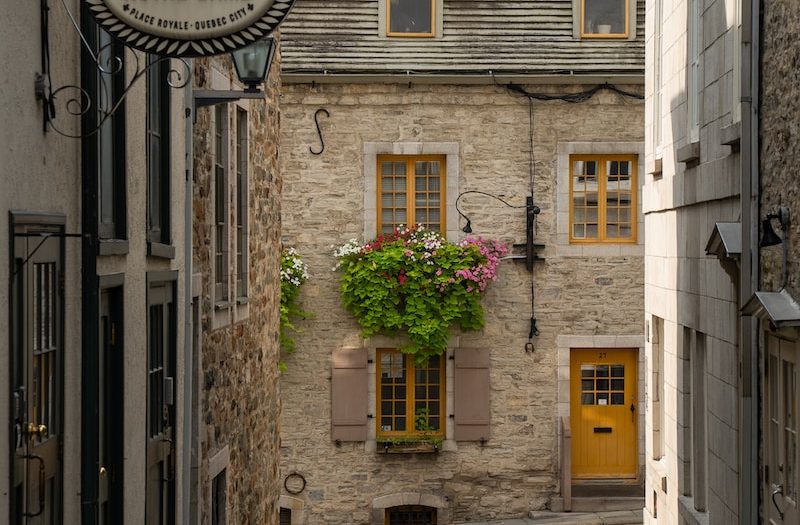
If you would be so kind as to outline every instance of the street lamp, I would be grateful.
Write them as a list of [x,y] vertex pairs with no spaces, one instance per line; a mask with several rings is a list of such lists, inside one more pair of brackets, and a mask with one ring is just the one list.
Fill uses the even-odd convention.
[[259,93],[258,86],[264,81],[274,56],[275,50],[275,41],[273,37],[269,37],[255,42],[247,46],[236,50],[231,53],[237,75],[242,83],[247,85],[245,93]]
[[231,52],[231,55],[237,75],[240,81],[247,86],[244,91],[208,90],[195,90],[193,93],[195,109],[235,101],[241,99],[256,99],[264,97],[264,92],[257,87],[264,82],[268,74],[275,54],[276,43],[272,35],[260,40],[256,41],[247,46]]

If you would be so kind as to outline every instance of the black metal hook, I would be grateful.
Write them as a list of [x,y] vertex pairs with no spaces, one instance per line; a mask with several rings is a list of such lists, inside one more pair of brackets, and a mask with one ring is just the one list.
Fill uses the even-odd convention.
[[315,111],[314,118],[315,123],[321,146],[321,148],[318,152],[314,151],[312,147],[309,147],[309,151],[314,155],[319,155],[323,153],[325,149],[325,145],[321,130],[320,125],[318,118],[320,113],[324,113],[327,118],[330,118],[330,114],[326,108],[320,108]]

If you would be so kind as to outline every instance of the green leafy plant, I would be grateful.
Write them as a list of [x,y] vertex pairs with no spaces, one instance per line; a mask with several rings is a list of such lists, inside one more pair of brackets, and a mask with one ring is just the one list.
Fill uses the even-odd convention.
[[484,325],[484,313],[479,297],[491,281],[496,280],[500,257],[508,251],[503,243],[470,237],[459,243],[450,243],[438,233],[419,227],[397,228],[393,233],[378,236],[375,240],[361,245],[355,238],[334,251],[338,261],[336,269],[341,270],[340,287],[344,307],[356,317],[362,328],[364,338],[380,333],[394,335],[400,332],[408,337],[410,344],[400,348],[404,353],[413,354],[418,362],[424,362],[431,356],[441,355],[447,347],[450,328],[456,326],[463,330],[478,330]]
[[[297,251],[293,248],[289,248],[282,251],[280,265],[281,286],[280,303],[280,346],[283,353],[288,355],[294,353],[296,349],[296,344],[290,332],[299,332],[294,323],[295,320],[310,317],[310,313],[302,309],[297,303],[300,287],[308,278],[308,269]],[[286,372],[286,364],[282,359],[278,364],[282,372]]]

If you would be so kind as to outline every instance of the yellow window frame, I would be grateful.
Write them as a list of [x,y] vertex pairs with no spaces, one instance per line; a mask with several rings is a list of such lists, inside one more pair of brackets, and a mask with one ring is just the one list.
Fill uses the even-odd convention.
[[598,39],[614,39],[629,38],[631,30],[630,25],[630,0],[625,0],[625,6],[624,10],[625,16],[625,33],[589,33],[585,32],[585,5],[587,0],[580,0],[580,32],[581,38]]
[[[638,190],[637,155],[569,155],[569,243],[574,244],[632,244],[637,242],[638,202]],[[595,161],[598,165],[597,177],[598,181],[598,236],[591,238],[577,238],[573,236],[574,232],[574,165],[576,161]],[[607,238],[607,211],[606,188],[607,177],[606,170],[608,161],[617,161],[630,162],[631,197],[630,204],[630,214],[631,236],[624,238]]]
[[378,235],[382,232],[382,198],[383,194],[382,185],[382,173],[381,166],[382,162],[393,162],[406,161],[406,210],[407,226],[416,224],[416,188],[415,163],[419,161],[438,161],[440,165],[440,204],[439,208],[440,218],[440,226],[439,231],[444,235],[446,231],[446,155],[378,155],[376,167],[377,191],[376,189],[377,230]]
[[435,37],[436,29],[436,0],[429,0],[431,7],[431,31],[427,33],[391,32],[392,6],[391,8],[392,0],[386,0],[386,35],[390,37],[426,38],[431,38]]
[[[376,350],[376,434],[378,438],[403,436],[408,437],[418,436],[424,433],[415,429],[415,422],[416,412],[415,408],[416,400],[415,391],[416,373],[416,365],[413,355],[401,353],[399,349],[387,348],[381,348]],[[386,354],[399,354],[403,356],[404,366],[406,377],[406,395],[405,399],[406,407],[406,431],[382,431],[381,426],[383,397],[381,388],[382,362],[381,357]],[[444,431],[446,423],[446,374],[445,355],[440,355],[439,360],[439,430],[427,434],[436,437],[444,437]]]

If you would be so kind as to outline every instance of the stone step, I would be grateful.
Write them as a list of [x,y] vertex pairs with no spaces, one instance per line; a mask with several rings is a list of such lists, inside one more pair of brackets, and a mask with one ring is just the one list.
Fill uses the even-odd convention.
[[643,524],[642,509],[638,510],[627,510],[603,512],[593,512],[589,513],[573,512],[566,513],[557,512],[531,511],[528,523],[532,525],[639,525]]
[[[572,497],[572,512],[596,512],[619,511],[641,511],[645,504],[644,497]],[[550,499],[550,509],[555,512],[564,512],[564,506],[563,498],[558,497]]]

